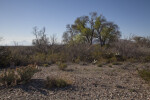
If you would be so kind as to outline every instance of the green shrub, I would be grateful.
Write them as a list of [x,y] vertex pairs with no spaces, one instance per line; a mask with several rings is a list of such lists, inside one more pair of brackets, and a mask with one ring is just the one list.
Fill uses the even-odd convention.
[[58,63],[58,68],[61,70],[65,70],[67,68],[67,64],[63,63]]
[[45,84],[46,88],[50,88],[48,89],[55,88],[60,88],[65,87],[70,85],[70,83],[62,79],[58,78],[51,77],[47,77]]
[[142,70],[138,71],[138,72],[142,79],[143,79],[148,82],[150,82],[150,70],[147,70],[146,69]]

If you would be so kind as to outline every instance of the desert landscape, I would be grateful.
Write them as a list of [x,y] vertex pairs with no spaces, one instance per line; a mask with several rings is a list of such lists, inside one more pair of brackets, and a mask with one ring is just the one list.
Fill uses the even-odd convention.
[[150,0],[80,0],[0,0],[0,76],[0,100],[150,100],[150,24],[150,12],[149,14],[150,6]]

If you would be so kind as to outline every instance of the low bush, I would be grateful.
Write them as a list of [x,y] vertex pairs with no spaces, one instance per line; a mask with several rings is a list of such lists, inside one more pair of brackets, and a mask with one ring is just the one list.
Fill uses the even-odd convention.
[[60,78],[48,77],[47,78],[45,84],[46,88],[52,89],[53,88],[62,88],[70,85],[70,83]]
[[138,72],[141,78],[150,83],[150,70],[142,69],[144,70],[139,70]]
[[3,71],[1,75],[0,76],[0,83],[6,86],[7,87],[17,85],[17,81],[21,79],[20,78],[19,75],[14,71],[16,70],[8,69],[7,71]]
[[23,84],[28,82],[37,71],[40,71],[34,66],[33,66],[29,65],[31,66],[17,68],[15,69],[8,69],[1,72],[0,77],[0,83],[5,86],[7,87],[12,86],[14,86],[18,84]]
[[31,81],[30,80],[35,73],[39,71],[39,70],[35,68],[37,67],[31,66],[26,66],[28,67],[24,67],[20,69],[18,69],[18,72],[21,78],[20,83],[24,83],[22,84],[29,82],[27,81]]

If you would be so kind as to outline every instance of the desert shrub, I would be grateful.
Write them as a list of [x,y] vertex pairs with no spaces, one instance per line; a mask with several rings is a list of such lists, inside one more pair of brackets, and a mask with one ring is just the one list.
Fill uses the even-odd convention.
[[150,82],[150,70],[146,69],[148,70],[144,69],[143,70],[139,70],[138,72],[141,78],[148,82]]
[[59,62],[61,63],[56,63],[58,64],[58,68],[61,70],[65,70],[67,68],[67,64],[63,63]]
[[46,62],[53,64],[57,62],[66,62],[66,57],[64,53],[60,52],[58,53],[50,54],[48,55],[46,60],[48,61]]
[[32,66],[29,66],[25,67],[18,69],[18,73],[19,73],[21,79],[20,82],[23,83],[27,83],[32,77],[35,73],[39,71],[36,67]]
[[11,53],[8,49],[4,47],[0,47],[0,68],[7,67],[10,65],[11,59]]
[[43,53],[36,53],[36,54],[32,56],[32,61],[38,63],[36,64],[41,65],[45,63],[46,61],[46,55]]
[[93,48],[92,46],[91,51],[94,51],[92,52],[91,53],[91,54],[93,58],[93,59],[98,60],[102,58],[103,49],[99,46],[101,45],[93,45]]
[[129,39],[119,40],[119,41],[113,44],[112,48],[114,48],[116,52],[118,52],[119,55],[122,56],[123,60],[127,60],[131,58],[132,58],[138,61],[143,61],[144,59],[142,58],[148,57],[146,56],[150,54],[150,49],[149,47],[144,45],[144,43],[141,44],[143,45],[138,45],[140,44],[133,39],[131,38]]
[[7,87],[10,86],[14,86],[18,84],[21,84],[26,83],[31,79],[35,72],[36,73],[38,71],[39,71],[35,66],[31,65],[30,65],[26,67],[22,67],[14,69],[8,69],[1,72],[0,77],[0,83]]
[[17,72],[16,74],[15,70],[9,69],[7,71],[3,71],[0,76],[0,83],[1,83],[6,86],[6,87],[11,86],[17,85],[17,82],[20,78],[18,74],[17,76]]
[[10,47],[6,47],[11,51],[11,63],[12,61],[15,65],[16,66],[26,66],[31,63],[34,63],[33,59],[33,55],[37,52],[34,51],[34,48],[29,46],[30,47],[26,46],[14,46]]
[[50,88],[48,89],[55,88],[62,88],[70,85],[70,83],[60,78],[48,77],[47,78],[45,84],[46,88]]

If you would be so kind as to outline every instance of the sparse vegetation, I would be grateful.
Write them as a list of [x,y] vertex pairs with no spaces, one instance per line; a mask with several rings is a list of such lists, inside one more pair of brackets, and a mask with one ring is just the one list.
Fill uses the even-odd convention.
[[[88,16],[83,16],[76,18],[73,24],[66,25],[66,30],[63,35],[63,43],[59,44],[57,43],[57,39],[56,35],[53,35],[49,38],[46,34],[46,28],[44,27],[40,30],[36,27],[33,28],[33,34],[35,37],[32,42],[32,46],[17,46],[19,45],[12,46],[0,47],[0,68],[4,68],[0,75],[0,83],[6,87],[13,86],[20,84],[24,84],[30,81],[32,77],[35,73],[39,71],[34,65],[28,65],[37,63],[35,64],[45,67],[47,67],[52,64],[57,64],[59,70],[59,72],[68,73],[67,71],[73,72],[72,70],[64,71],[68,67],[66,63],[76,63],[82,66],[89,66],[92,62],[92,66],[103,67],[104,65],[108,65],[110,72],[111,73],[107,72],[108,76],[125,71],[124,69],[128,69],[127,67],[121,70],[122,69],[114,69],[113,65],[122,65],[126,62],[150,62],[150,39],[148,38],[135,36],[128,39],[120,39],[121,34],[117,25],[111,22],[106,20],[106,18],[102,15],[98,16],[97,13],[93,12]],[[45,84],[46,88],[61,88],[70,85],[70,83],[64,79],[51,77],[47,77]],[[148,82],[150,82],[150,70],[139,70],[139,74],[142,78]],[[92,70],[89,68],[83,68],[83,71],[87,73]],[[93,70],[98,70],[104,71],[101,67]],[[77,66],[74,72],[76,72],[79,68]],[[134,90],[129,90],[130,92],[134,92]],[[13,68],[15,69],[9,69],[9,67]],[[48,67],[43,69],[49,69]]]

